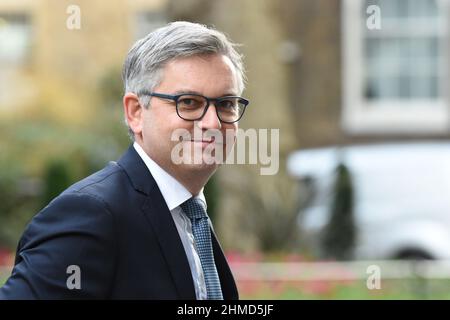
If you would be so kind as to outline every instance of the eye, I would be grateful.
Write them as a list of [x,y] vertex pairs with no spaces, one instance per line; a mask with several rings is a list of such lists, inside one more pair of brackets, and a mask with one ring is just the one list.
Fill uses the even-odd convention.
[[179,107],[188,108],[190,109],[195,108],[200,108],[204,106],[205,105],[205,101],[201,97],[191,96],[182,96],[178,101],[178,103]]
[[193,103],[193,99],[185,98],[181,100],[180,99],[180,103],[181,103],[185,105],[192,105]]
[[219,105],[222,108],[226,109],[230,109],[235,108],[237,104],[235,99],[223,99],[225,100],[220,100]]

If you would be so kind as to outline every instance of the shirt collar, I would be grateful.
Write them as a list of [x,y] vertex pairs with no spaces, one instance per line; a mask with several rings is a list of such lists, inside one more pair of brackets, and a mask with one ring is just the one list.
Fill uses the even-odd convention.
[[[152,160],[137,142],[134,142],[133,146],[146,165],[154,179],[159,188],[164,199],[170,211],[171,211],[189,199],[194,196],[179,182],[162,168],[153,160]],[[202,188],[197,197],[203,201],[206,206],[206,200]]]

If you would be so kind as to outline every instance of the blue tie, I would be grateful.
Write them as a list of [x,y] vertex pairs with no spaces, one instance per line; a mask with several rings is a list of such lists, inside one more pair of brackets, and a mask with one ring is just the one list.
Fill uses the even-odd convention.
[[196,246],[201,263],[205,279],[208,300],[222,300],[223,298],[220,282],[214,259],[211,238],[211,232],[204,202],[197,198],[192,198],[181,204],[181,207],[186,214],[190,219],[192,224],[192,228]]

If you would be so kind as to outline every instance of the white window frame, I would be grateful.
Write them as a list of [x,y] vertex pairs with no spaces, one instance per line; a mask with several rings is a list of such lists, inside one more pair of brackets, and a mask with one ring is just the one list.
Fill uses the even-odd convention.
[[[450,132],[450,117],[448,96],[442,96],[438,99],[425,100],[394,101],[383,100],[376,102],[367,100],[363,95],[363,39],[362,35],[364,23],[368,16],[362,16],[364,1],[356,0],[343,0],[341,13],[342,41],[342,112],[341,123],[345,133],[357,135],[366,134],[384,135],[388,134],[395,135],[399,134],[414,135],[440,135]],[[445,22],[442,27],[444,34],[444,42],[440,47],[442,51],[439,56],[446,58],[441,62],[445,69],[445,77],[438,84],[443,95],[450,90],[448,79],[448,39],[448,10],[449,0],[439,0],[438,4],[446,13]],[[383,13],[381,7],[381,30],[383,21]],[[370,32],[380,32],[380,30],[373,30]]]

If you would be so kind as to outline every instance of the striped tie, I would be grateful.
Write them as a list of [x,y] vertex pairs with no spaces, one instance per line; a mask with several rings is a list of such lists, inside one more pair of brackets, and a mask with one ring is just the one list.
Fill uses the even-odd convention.
[[186,214],[190,218],[192,225],[192,229],[196,246],[201,263],[205,279],[208,300],[222,300],[223,298],[220,282],[214,259],[211,238],[211,232],[204,202],[197,198],[192,198],[181,204],[181,207]]

